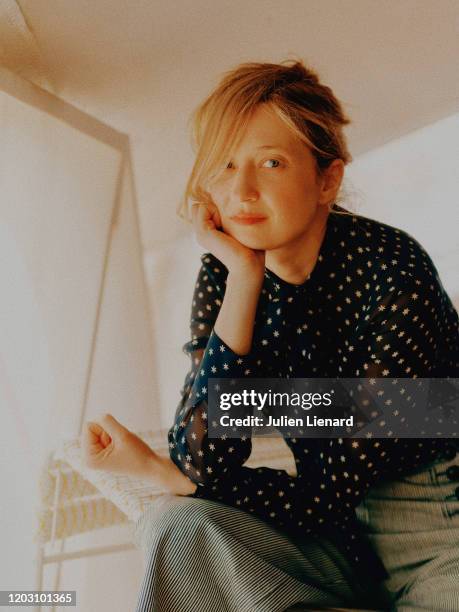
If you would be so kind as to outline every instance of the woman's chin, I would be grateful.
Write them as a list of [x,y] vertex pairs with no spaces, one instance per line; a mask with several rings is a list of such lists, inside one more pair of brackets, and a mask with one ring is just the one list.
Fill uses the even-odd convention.
[[238,230],[234,231],[232,228],[232,232],[227,232],[236,240],[241,244],[246,247],[255,250],[267,250],[271,248],[272,240],[267,236],[262,233],[254,232],[250,236],[251,232]]
[[250,249],[255,250],[259,250],[263,251],[270,250],[272,247],[270,241],[265,238],[258,238],[249,239],[246,237],[243,238],[234,236],[242,245]]

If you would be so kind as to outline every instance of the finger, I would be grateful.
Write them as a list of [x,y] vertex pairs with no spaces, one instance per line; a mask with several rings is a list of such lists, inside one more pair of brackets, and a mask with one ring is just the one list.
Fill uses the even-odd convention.
[[112,439],[115,437],[118,437],[125,434],[129,431],[110,414],[106,413],[101,417],[100,422],[103,427]]
[[86,422],[86,430],[87,436],[86,436],[90,443],[97,443],[100,441],[100,437],[104,431],[102,427],[98,423],[92,422]]
[[222,226],[222,224],[220,212],[217,207],[215,207],[214,218],[215,223],[217,228],[221,228]]
[[94,434],[99,435],[101,434],[103,430],[99,423],[95,422],[88,421],[86,424],[89,431]]
[[193,224],[197,223],[196,222],[198,211],[199,206],[203,205],[202,204],[198,202],[194,202],[191,207],[191,216]]
[[113,441],[107,432],[103,430],[101,436],[100,435],[100,440],[103,446],[106,447]]
[[86,427],[83,431],[83,434],[81,438],[81,445],[86,454],[90,456],[96,455],[103,451],[105,447],[101,444],[100,431],[103,431],[98,424],[94,423],[86,423]]
[[215,213],[218,212],[215,204],[208,202],[210,203],[203,203],[198,207],[196,220],[198,232],[200,230],[215,229]]
[[206,205],[203,203],[196,203],[193,207],[192,211],[192,215],[193,223],[195,230],[198,231],[200,230],[202,226],[202,222],[203,214],[205,214]]
[[221,218],[220,213],[218,208],[214,203],[208,206],[207,212],[209,216],[206,220],[207,226],[213,229],[217,229],[221,228],[222,223],[221,222]]
[[201,224],[201,216],[204,211],[205,214],[205,210],[207,205],[205,202],[195,202],[192,206],[191,212],[193,225],[196,231],[200,230]]
[[90,443],[101,443],[104,447],[111,443],[111,439],[107,432],[97,423],[93,422],[87,422],[87,431]]

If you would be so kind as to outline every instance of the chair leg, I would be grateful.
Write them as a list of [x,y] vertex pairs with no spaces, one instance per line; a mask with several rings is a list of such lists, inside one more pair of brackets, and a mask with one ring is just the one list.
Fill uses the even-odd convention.
[[[43,583],[44,575],[43,577],[44,567],[43,559],[44,557],[44,549],[43,551],[44,544],[39,542],[38,546],[36,559],[35,588],[36,591],[41,591],[43,587]],[[40,603],[34,607],[34,612],[40,612],[41,608]]]
[[[56,564],[56,570],[55,577],[54,586],[53,590],[58,592],[60,585],[62,565],[63,560],[61,557]],[[61,538],[59,555],[63,554],[65,547],[65,538]],[[51,607],[51,612],[56,612],[56,606]]]

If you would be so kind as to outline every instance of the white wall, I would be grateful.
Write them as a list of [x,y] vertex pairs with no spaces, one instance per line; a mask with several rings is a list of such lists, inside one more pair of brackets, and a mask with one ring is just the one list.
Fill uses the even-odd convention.
[[190,359],[181,350],[184,343],[189,340],[189,321],[192,297],[198,271],[201,264],[200,259],[201,251],[194,241],[190,228],[188,237],[178,240],[157,250],[148,250],[145,254],[144,260],[150,299],[156,359],[155,371],[159,382],[159,397],[161,420],[161,427],[170,427],[173,414],[180,398],[179,392],[184,380]]
[[[125,137],[0,68],[0,194],[0,276],[2,280],[2,303],[0,317],[0,521],[0,590],[29,590],[35,587],[34,542],[38,505],[38,484],[46,453],[58,447],[64,438],[77,436],[87,388],[87,418],[97,412],[110,411],[131,428],[154,427],[157,402],[154,385],[155,374],[133,187],[130,180]],[[141,575],[140,553],[135,552],[69,563],[64,567],[62,587],[80,591],[81,610],[132,609]],[[84,544],[115,543],[125,538],[124,528],[115,528],[80,538]],[[106,287],[101,301],[99,329],[95,337],[94,332],[106,255]],[[112,599],[99,586],[101,580],[118,576],[119,590],[108,584]],[[126,583],[133,588],[125,592],[122,579],[130,570],[134,572]],[[119,204],[116,223],[112,225],[115,205]],[[91,362],[93,339],[95,343],[94,358]]]
[[458,163],[459,117],[458,113],[400,138],[357,158],[349,167],[347,172],[353,188],[357,191],[356,212],[372,217],[405,230],[421,243],[433,259],[445,287],[455,304],[459,307],[459,241],[458,237],[459,217],[457,172]]

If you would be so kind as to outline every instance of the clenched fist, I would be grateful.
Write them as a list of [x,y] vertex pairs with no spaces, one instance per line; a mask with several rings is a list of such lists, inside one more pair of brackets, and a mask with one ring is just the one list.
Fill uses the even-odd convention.
[[96,422],[88,422],[83,433],[82,442],[84,461],[89,468],[127,474],[140,478],[151,478],[157,456],[151,448],[137,436],[122,425],[111,414],[105,414]]
[[223,230],[221,217],[217,207],[212,201],[204,203],[195,203],[192,208],[192,219],[196,237],[200,245],[211,253],[225,265],[229,272],[245,277],[247,275],[255,275],[263,280],[265,263],[265,251],[251,249],[241,243]]
[[169,457],[161,457],[136,435],[127,429],[110,414],[105,414],[95,422],[87,422],[83,431],[82,440],[83,461],[88,468],[123,474],[148,481],[170,493],[178,495],[188,495],[194,493],[196,486],[189,478],[182,473]]

